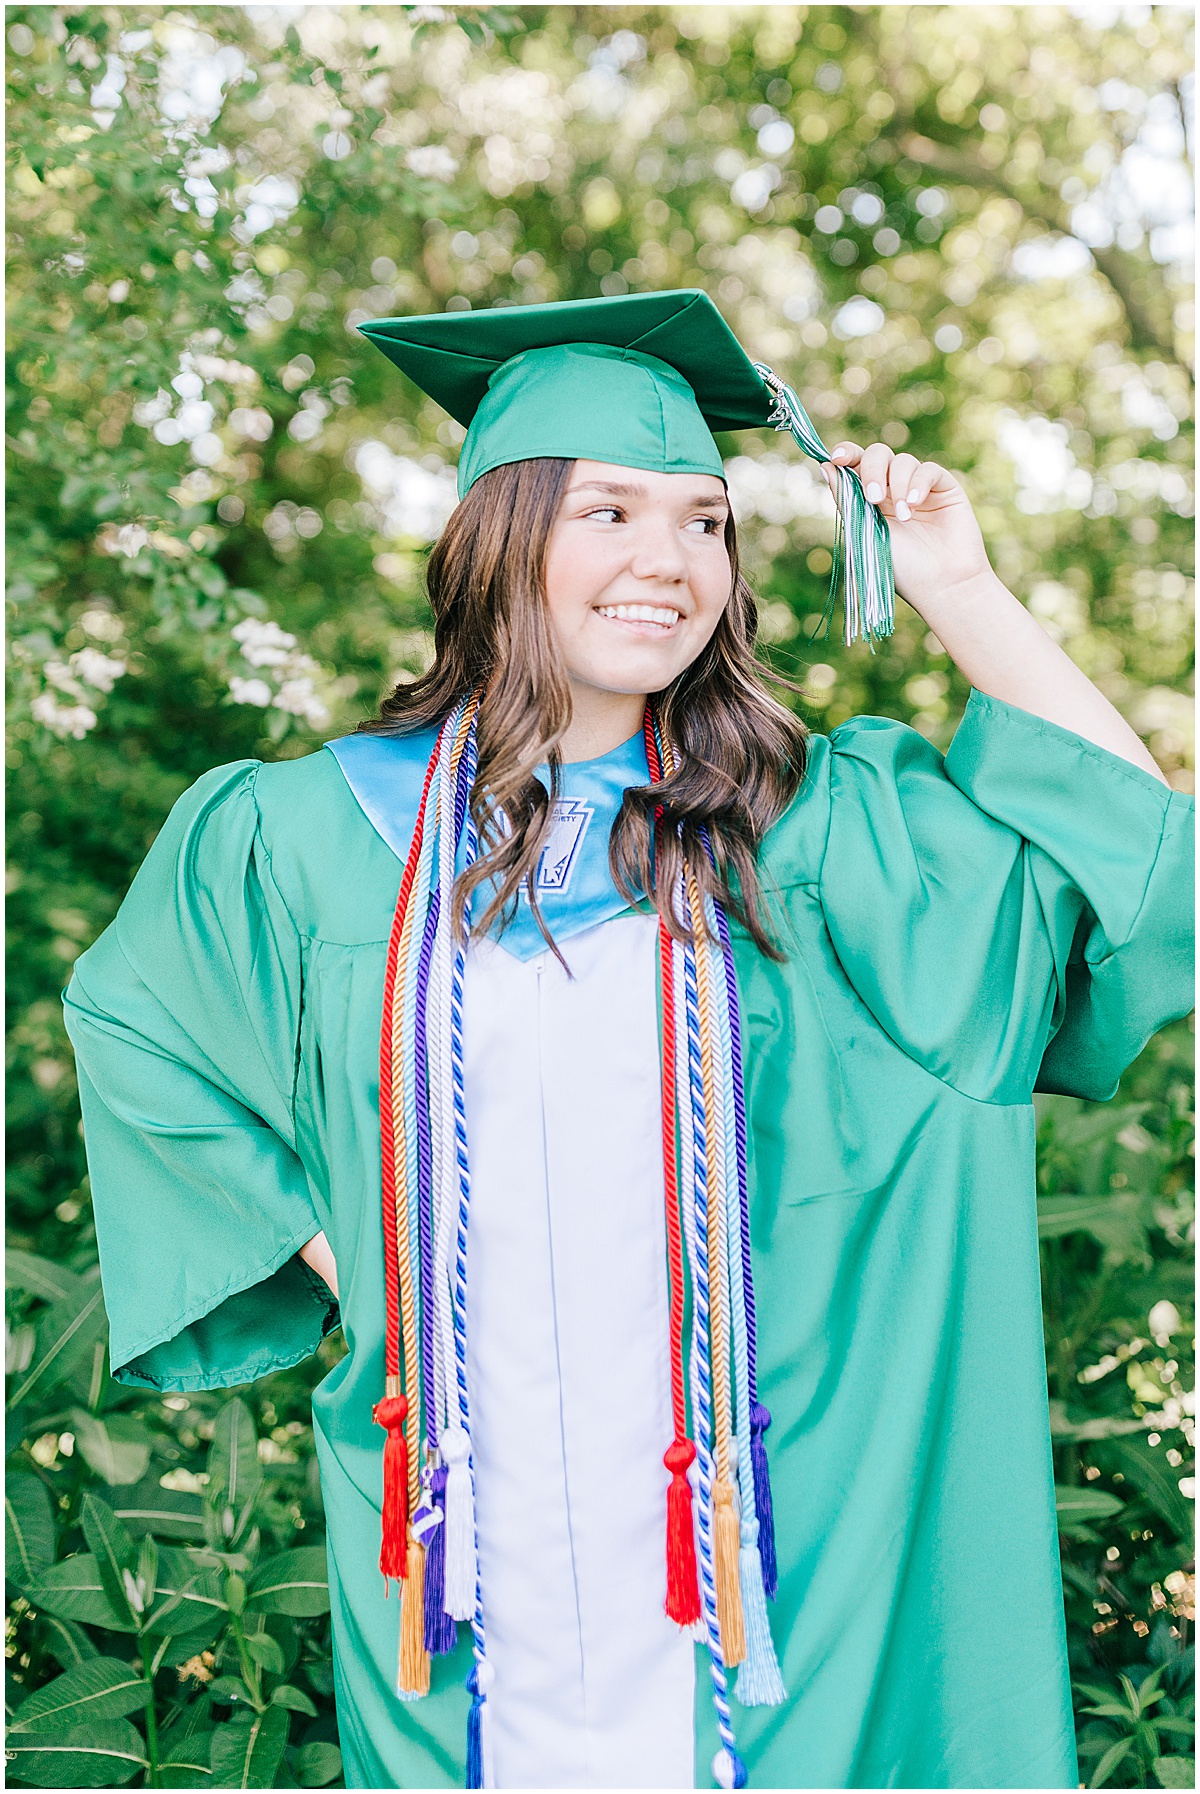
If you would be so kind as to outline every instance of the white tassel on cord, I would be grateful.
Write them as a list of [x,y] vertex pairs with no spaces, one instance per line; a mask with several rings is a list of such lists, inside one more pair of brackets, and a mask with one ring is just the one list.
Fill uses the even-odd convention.
[[469,1620],[474,1616],[477,1580],[474,1504],[467,1435],[460,1425],[451,1425],[440,1440],[441,1454],[448,1469],[445,1498],[445,1576],[443,1605],[454,1620]]

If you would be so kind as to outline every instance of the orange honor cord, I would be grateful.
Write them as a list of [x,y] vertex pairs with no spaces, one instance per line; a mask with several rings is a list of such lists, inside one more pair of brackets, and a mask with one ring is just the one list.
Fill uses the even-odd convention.
[[386,958],[379,1078],[381,1147],[382,1212],[385,1275],[385,1396],[373,1409],[373,1419],[388,1431],[384,1454],[380,1568],[386,1582],[406,1575],[406,1544],[409,1476],[404,1428],[409,1409],[400,1372],[400,1279],[397,1210],[396,1150],[392,1038],[398,955],[423,840],[427,801],[438,756],[436,750],[427,768],[413,839],[403,873]]

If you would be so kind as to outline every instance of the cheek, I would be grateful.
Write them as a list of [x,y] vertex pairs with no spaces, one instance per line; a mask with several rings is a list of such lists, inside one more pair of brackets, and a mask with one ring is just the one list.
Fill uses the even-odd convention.
[[604,542],[584,539],[565,531],[560,537],[551,536],[546,559],[545,580],[547,604],[552,620],[565,627],[578,622],[585,614],[590,603],[604,588],[611,576],[610,555],[606,555]]
[[712,635],[725,611],[731,595],[731,570],[727,555],[714,556],[694,568],[690,582],[691,591],[696,604],[696,624],[703,633],[705,641]]

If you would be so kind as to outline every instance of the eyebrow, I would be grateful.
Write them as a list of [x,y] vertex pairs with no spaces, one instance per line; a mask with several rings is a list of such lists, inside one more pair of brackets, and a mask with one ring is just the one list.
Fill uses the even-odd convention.
[[[633,498],[645,498],[647,489],[639,483],[619,483],[593,480],[580,483],[569,488],[570,495],[587,491],[598,491],[609,495]],[[691,506],[728,509],[728,501],[724,494],[704,493],[693,497],[689,502]]]

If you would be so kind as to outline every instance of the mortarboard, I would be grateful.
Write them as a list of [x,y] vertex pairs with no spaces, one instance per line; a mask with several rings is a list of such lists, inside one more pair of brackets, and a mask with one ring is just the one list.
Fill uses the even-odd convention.
[[[467,430],[457,473],[460,498],[485,473],[500,465],[538,457],[584,458],[652,471],[724,474],[713,432],[767,426],[789,430],[807,453],[823,463],[831,459],[794,391],[768,368],[750,360],[708,295],[697,288],[614,297],[371,320],[357,328]],[[891,632],[893,599],[889,534],[880,512],[866,500],[857,473],[841,467],[837,541],[829,593],[832,604],[844,557],[846,582],[846,640],[875,639]]]

